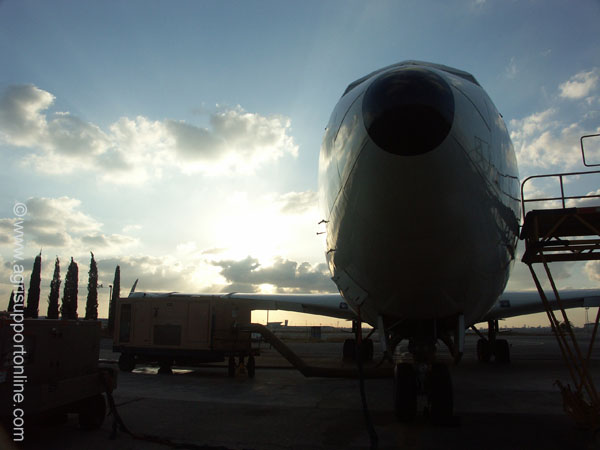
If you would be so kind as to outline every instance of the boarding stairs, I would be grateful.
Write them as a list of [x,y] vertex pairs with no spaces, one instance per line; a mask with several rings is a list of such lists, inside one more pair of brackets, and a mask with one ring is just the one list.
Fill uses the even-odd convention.
[[[600,194],[600,190],[582,195],[566,195],[565,187],[571,190],[574,186],[592,182],[596,188],[600,187],[600,170],[591,170],[583,172],[577,172],[537,175],[526,178],[521,185],[521,201],[524,220],[519,237],[525,241],[525,251],[521,261],[527,264],[546,311],[550,324],[568,368],[573,385],[556,382],[561,391],[565,411],[575,419],[577,423],[595,430],[600,429],[600,396],[594,384],[590,369],[591,357],[600,318],[600,307],[596,316],[590,341],[585,346],[581,336],[576,337],[563,304],[549,264],[553,262],[567,262],[600,260]],[[536,197],[526,193],[534,183],[547,185],[559,183],[560,195],[544,195]],[[553,291],[555,302],[550,300],[543,288],[541,280],[533,267],[540,264]],[[586,135],[580,139],[583,162],[586,167],[594,167],[600,164],[590,164],[586,160],[583,141],[591,137],[600,140],[600,135]],[[536,205],[533,209],[526,211],[529,205]]]

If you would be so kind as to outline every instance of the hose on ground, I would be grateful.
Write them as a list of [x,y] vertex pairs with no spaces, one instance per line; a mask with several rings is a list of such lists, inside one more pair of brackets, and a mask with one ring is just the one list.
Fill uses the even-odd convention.
[[[369,412],[366,396],[364,378],[362,357],[363,353],[362,349],[363,343],[360,337],[361,329],[361,323],[359,319],[358,327],[358,331],[356,343],[356,357],[360,392],[363,411],[366,425],[370,441],[370,449],[375,450],[378,448],[378,437]],[[360,316],[360,310],[359,312],[359,318]]]

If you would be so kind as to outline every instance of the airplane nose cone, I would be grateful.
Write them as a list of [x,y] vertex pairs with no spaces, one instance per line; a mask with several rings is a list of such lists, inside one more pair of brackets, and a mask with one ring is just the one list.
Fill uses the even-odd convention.
[[454,115],[454,98],[450,86],[442,77],[427,69],[416,67],[401,67],[382,74],[370,85],[365,94],[362,106],[363,120],[370,137],[381,149],[397,155],[408,156],[420,155],[435,149],[447,136],[452,126]]

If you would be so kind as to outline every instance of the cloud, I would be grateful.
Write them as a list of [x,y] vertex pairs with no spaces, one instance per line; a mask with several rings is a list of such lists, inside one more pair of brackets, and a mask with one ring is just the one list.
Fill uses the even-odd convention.
[[279,202],[281,206],[281,212],[285,214],[301,214],[317,207],[318,201],[318,194],[314,191],[306,191],[302,192],[291,192],[281,195]]
[[532,114],[523,119],[518,120],[513,118],[510,122],[511,127],[513,130],[511,133],[511,139],[516,140],[521,140],[529,138],[534,135],[544,131],[556,125],[557,123],[553,118],[557,112],[556,108],[550,108],[544,111]]
[[[91,250],[101,249],[105,252],[113,252],[137,243],[136,239],[125,235],[117,234],[106,234],[102,233],[103,224],[81,210],[81,200],[64,196],[57,198],[34,197],[27,200],[27,214],[24,219],[24,230],[26,242],[44,248],[48,247],[57,248],[77,254]],[[11,236],[13,225],[15,219],[3,217],[0,221],[0,230],[3,236]],[[0,245],[8,245],[13,243],[8,239],[0,239]]]
[[102,164],[109,172],[101,177],[106,181],[112,181],[126,183],[143,183],[152,178],[162,178],[164,168],[173,166],[174,157],[173,152],[174,139],[170,134],[166,126],[161,121],[153,121],[140,115],[133,119],[122,117],[109,127],[111,140],[113,144],[113,151],[102,160]]
[[[525,213],[533,209],[545,209],[558,208],[562,207],[560,188],[560,184],[557,178],[534,178],[526,181],[523,187],[523,194],[525,202]],[[540,199],[560,199],[558,200],[538,200]]]
[[206,250],[205,250],[200,254],[205,255],[214,255],[223,253],[227,251],[227,249],[225,248],[211,248]]
[[171,120],[157,121],[141,116],[133,118],[121,117],[104,131],[98,126],[65,112],[48,112],[56,97],[32,85],[7,87],[0,101],[0,139],[10,145],[28,149],[21,161],[25,165],[45,174],[64,174],[83,171],[95,172],[99,179],[116,183],[139,183],[162,177],[165,170],[173,169],[185,173],[223,174],[236,173],[251,173],[264,165],[288,155],[297,157],[298,148],[290,134],[292,124],[288,118],[276,115],[266,116],[245,111],[241,106],[221,108],[210,114],[208,129],[181,121]]
[[476,11],[483,8],[486,4],[486,1],[488,0],[471,0],[470,5],[471,9]]
[[278,257],[271,266],[262,266],[257,259],[250,257],[240,260],[229,260],[213,261],[212,264],[221,268],[220,274],[229,282],[228,291],[239,291],[254,292],[258,290],[260,285],[267,284],[275,286],[279,292],[337,292],[335,286],[331,280],[326,264],[311,265],[307,262],[300,263]]
[[42,247],[71,247],[74,243],[74,236],[83,233],[95,233],[99,231],[102,224],[78,209],[81,204],[79,200],[67,197],[53,198],[42,198],[31,198],[26,202],[28,210],[24,225],[27,241]]
[[[516,261],[512,270],[506,291],[518,291],[535,290],[535,285],[530,271],[527,265],[521,262],[525,248],[524,241],[519,241],[517,248]],[[580,271],[579,266],[582,263],[576,262],[561,262],[557,263],[549,263],[550,270],[555,281],[559,282],[559,288],[567,288],[566,283],[571,281],[572,276]],[[551,286],[541,267],[533,267],[537,275],[545,290],[550,290]]]
[[98,259],[99,278],[106,283],[112,283],[116,266],[120,265],[121,279],[121,296],[126,296],[135,279],[139,279],[139,284],[137,290],[143,291],[182,292],[198,292],[200,284],[196,275],[199,264],[195,261],[183,261],[170,256],[161,256],[140,255],[115,258]]
[[589,279],[596,282],[600,281],[600,261],[588,261],[584,266],[584,270]]
[[122,231],[125,233],[129,233],[141,230],[143,228],[142,225],[138,224],[132,224],[124,226]]
[[13,86],[8,89],[0,100],[0,132],[4,139],[12,145],[21,146],[32,146],[42,142],[47,133],[47,129],[48,125],[43,111],[47,109],[54,101],[55,97],[51,94],[32,85],[22,85],[20,86]]
[[14,235],[14,224],[17,219],[2,218],[4,219],[0,219],[0,245],[12,244],[13,240],[12,236]]
[[59,198],[53,198],[35,197],[28,199],[26,203],[28,212],[27,221],[30,230],[33,226],[37,228],[68,229],[73,232],[77,233],[84,232],[91,232],[99,230],[102,224],[90,216],[79,210],[81,204],[80,200],[64,196]]
[[[337,292],[334,283],[330,280],[328,270],[325,264],[312,265],[307,262],[299,263],[278,257],[271,266],[262,266],[256,258],[250,256],[240,260],[207,261],[201,258],[186,258],[170,256],[159,256],[140,255],[115,258],[98,259],[100,279],[107,283],[111,283],[116,265],[120,266],[123,286],[129,287],[139,277],[139,291],[186,292],[190,293],[255,292],[260,291],[261,285],[272,284],[278,292],[301,292],[305,293],[316,292]],[[219,283],[219,275],[226,280],[226,284]],[[121,295],[127,294],[122,291]]]
[[508,65],[505,70],[506,77],[510,79],[514,79],[518,73],[518,69],[514,57],[511,57],[511,58]]
[[566,202],[566,207],[569,208],[578,207],[576,208],[592,207],[596,207],[600,206],[600,188],[594,191],[590,191],[586,193],[567,193],[568,196],[573,195],[582,195],[588,198],[576,199],[571,199]]
[[166,128],[175,140],[174,145],[179,155],[186,161],[205,160],[210,160],[217,159],[225,146],[225,142],[206,129],[197,127],[183,122],[168,120],[166,123]]
[[197,245],[195,241],[190,241],[182,243],[181,243],[176,246],[176,254],[181,255],[192,255],[198,253],[198,250]]
[[291,125],[290,119],[277,115],[266,117],[244,111],[239,105],[235,109],[226,109],[212,115],[210,121],[216,135],[225,140],[227,144],[237,151],[247,155],[251,154],[262,153],[261,149],[266,150],[266,155],[259,156],[264,158],[280,157],[286,152],[296,156],[298,147],[294,145],[293,140],[287,133]]
[[589,71],[583,71],[576,74],[559,86],[561,97],[571,99],[581,99],[589,95],[595,88],[600,77],[599,70],[595,68]]
[[[337,292],[325,264],[300,263],[279,257],[270,265],[261,265],[257,259],[250,256],[239,260],[234,259],[211,261],[205,260],[200,251],[197,257],[186,255],[145,255],[101,257],[98,252],[94,252],[98,266],[99,282],[105,289],[99,293],[101,304],[101,316],[106,316],[108,293],[108,286],[113,283],[115,268],[119,264],[121,273],[121,296],[126,296],[135,280],[139,279],[137,291],[158,292],[213,293],[238,292],[257,292],[269,285],[278,293],[304,293]],[[76,255],[75,260],[79,266],[79,307],[84,307],[89,259],[89,250]],[[54,254],[45,250],[42,259],[42,300],[47,298],[54,265]],[[0,282],[0,293],[7,298],[11,287],[7,282],[11,264],[0,256],[0,275],[6,275]],[[70,256],[64,248],[60,250],[61,276],[63,283]],[[28,258],[21,263],[27,268],[26,278],[28,281],[34,258]],[[45,312],[45,305],[39,309]],[[189,243],[182,246],[187,247]]]
[[267,117],[247,112],[239,106],[229,109],[221,109],[210,115],[210,128],[200,128],[182,122],[168,121],[167,127],[175,140],[175,150],[179,157],[179,169],[185,173],[225,174],[230,173],[252,173],[261,166],[279,159],[286,155],[297,156],[298,148],[289,134],[291,123],[289,119],[276,115]]
[[579,142],[579,137],[587,132],[579,123],[564,124],[550,119],[554,114],[554,110],[547,110],[541,113],[537,113],[520,120],[511,120],[511,136],[520,166],[526,166],[542,168],[559,167],[567,169],[571,168],[581,161]]
[[96,164],[99,156],[107,152],[110,146],[109,138],[97,127],[67,113],[59,112],[48,115],[44,112],[53,104],[55,96],[32,85],[10,86],[0,100],[0,135],[3,141],[11,145],[19,147],[36,148],[40,153],[29,155],[24,159],[41,172],[68,173],[77,168],[92,169]]
[[[581,72],[573,76],[567,81],[559,85],[559,95],[550,98],[551,106],[544,110],[530,115],[522,119],[514,119],[510,121],[509,126],[511,131],[510,135],[514,145],[520,167],[527,171],[534,167],[539,168],[560,170],[562,171],[571,169],[581,161],[581,153],[579,145],[579,138],[585,134],[594,134],[600,132],[594,112],[588,112],[582,116],[578,122],[567,122],[560,118],[564,116],[562,112],[564,107],[569,107],[560,101],[565,98],[572,99],[584,99],[587,104],[596,97],[588,97],[596,87],[599,76],[599,70],[595,68],[586,72]],[[584,105],[587,112],[590,106]]]
[[[108,307],[104,303],[108,298],[108,286],[113,283],[115,269],[118,264],[121,270],[121,296],[127,296],[136,278],[140,279],[138,290],[153,291],[206,292],[215,292],[221,287],[217,286],[211,291],[210,284],[218,280],[218,275],[208,272],[202,277],[198,277],[198,268],[201,263],[196,260],[183,261],[171,256],[152,256],[148,255],[109,257],[101,257],[98,252],[94,252],[98,267],[99,283],[105,288],[99,292],[99,300],[102,301],[100,315],[106,317]],[[42,256],[42,289],[40,305],[40,312],[45,315],[50,282],[53,274],[55,257],[54,253],[44,250]],[[74,256],[79,268],[79,308],[84,308],[87,291],[88,273],[90,254],[87,250]],[[0,311],[3,307],[2,298],[7,300],[12,286],[9,282],[9,276],[12,268],[11,263],[0,255]],[[61,298],[64,285],[64,279],[71,255],[66,249],[60,249],[59,254],[62,285],[61,286]],[[27,288],[33,264],[33,256],[19,262],[25,267],[25,279]],[[203,287],[200,280],[207,279],[208,283]],[[214,271],[214,267],[205,263],[204,266]]]
[[48,124],[48,144],[53,151],[68,156],[78,155],[88,158],[104,153],[110,145],[109,138],[102,132],[98,126],[85,122],[78,118],[67,113],[56,113]]
[[104,249],[112,247],[122,247],[134,244],[138,241],[137,240],[128,236],[121,235],[117,234],[113,234],[107,235],[100,233],[94,233],[96,234],[86,235],[81,237],[81,243],[88,246],[93,249]]
[[[98,253],[94,252],[98,267],[99,283],[103,287],[99,292],[99,315],[106,318],[108,309],[109,285],[113,284],[115,268],[119,264],[121,272],[121,296],[127,296],[136,278],[140,279],[138,290],[152,291],[211,292],[199,285],[197,273],[198,266],[197,261],[183,262],[169,256],[153,256],[145,255],[125,257],[115,257],[101,258]],[[85,308],[85,302],[87,293],[88,273],[90,253],[86,251],[74,259],[79,268],[79,281],[78,310],[81,317]],[[46,302],[49,292],[49,287],[54,268],[54,256],[49,252],[44,251],[42,258],[42,290],[40,300],[40,313],[45,314],[47,309]],[[12,287],[8,282],[11,271],[11,264],[0,255],[0,311],[3,307],[2,298],[7,301]],[[62,248],[60,258],[61,281],[61,298],[64,285],[64,280],[71,255]],[[28,258],[20,262],[26,269],[25,277],[27,289],[34,258]]]

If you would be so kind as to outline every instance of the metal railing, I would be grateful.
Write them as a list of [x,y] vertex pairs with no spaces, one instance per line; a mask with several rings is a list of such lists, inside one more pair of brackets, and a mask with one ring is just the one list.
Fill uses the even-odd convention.
[[586,161],[583,141],[588,138],[595,137],[600,137],[600,134],[590,134],[592,135],[587,135],[581,136],[580,141],[580,145],[582,154],[583,164],[587,167],[593,167],[600,166],[600,163],[594,164],[588,164]]
[[[578,200],[590,198],[600,198],[600,192],[596,194],[589,193],[585,195],[569,196],[565,196],[564,189],[564,184],[563,177],[578,176],[600,173],[600,169],[593,171],[560,173],[538,175],[534,175],[526,178],[521,184],[521,193],[522,219],[524,222],[526,211],[526,203],[549,201],[561,201],[562,208],[565,209],[567,200]],[[525,198],[524,191],[525,184],[532,179],[549,178],[553,178],[556,177],[559,179],[560,191],[560,197],[546,197],[527,199]],[[600,134],[591,134],[589,135],[584,135],[580,137],[580,144],[583,163],[585,167],[595,167],[600,166],[600,163],[594,164],[588,164],[586,160],[584,146],[584,140],[589,138],[600,137]]]
[[[566,177],[575,176],[580,176],[594,174],[599,174],[600,170],[593,171],[561,173],[538,175],[534,175],[526,178],[521,184],[521,194],[522,216],[524,221],[526,210],[526,203],[549,201],[561,201],[562,209],[566,208],[566,200],[578,200],[590,198],[600,198],[600,194],[591,194],[581,195],[565,196],[564,183],[563,179]],[[542,178],[558,178],[560,186],[560,196],[533,198],[525,198],[524,189],[527,182],[533,179],[540,179]]]

